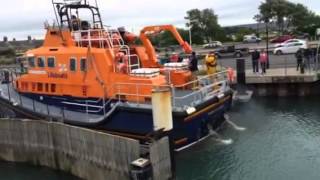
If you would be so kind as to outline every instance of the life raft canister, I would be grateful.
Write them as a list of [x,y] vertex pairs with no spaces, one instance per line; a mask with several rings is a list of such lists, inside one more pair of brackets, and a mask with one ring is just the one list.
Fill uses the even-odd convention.
[[233,68],[229,67],[227,70],[227,77],[229,82],[232,83],[235,81],[235,72]]

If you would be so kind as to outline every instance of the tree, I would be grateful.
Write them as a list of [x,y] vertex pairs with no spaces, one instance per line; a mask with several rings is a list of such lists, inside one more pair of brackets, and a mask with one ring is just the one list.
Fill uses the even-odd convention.
[[220,25],[218,23],[218,16],[214,13],[213,9],[206,9],[202,10],[196,9],[192,9],[188,11],[187,10],[187,15],[184,19],[188,20],[187,27],[191,28],[193,41],[197,44],[200,44],[204,42],[204,41],[209,42],[213,40],[222,40],[226,37],[224,32]]
[[294,31],[306,32],[313,31],[318,27],[320,27],[320,23],[319,21],[320,17],[303,5],[298,3],[298,4],[293,3],[286,0],[265,0],[267,1],[262,3],[259,7],[260,13],[253,18],[258,22],[268,22],[272,19],[277,24],[279,33],[283,33],[285,29],[292,27]]
[[[174,37],[171,33],[172,32],[164,31],[163,32],[151,36],[150,39],[154,45],[158,46],[159,47],[164,47],[172,45],[174,45],[178,44],[177,40]],[[188,30],[183,29],[179,28],[177,28],[177,30],[183,39],[186,40],[189,38]]]

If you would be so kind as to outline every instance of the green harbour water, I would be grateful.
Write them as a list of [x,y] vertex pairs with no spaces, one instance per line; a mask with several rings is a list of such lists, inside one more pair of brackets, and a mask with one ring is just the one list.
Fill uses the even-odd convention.
[[3,180],[80,180],[80,179],[63,172],[59,171],[56,171],[48,168],[31,166],[26,164],[20,164],[4,162],[0,162],[0,179]]
[[[246,131],[238,131],[230,126],[226,126],[219,133],[225,139],[232,139],[233,143],[229,145],[225,145],[212,136],[203,142],[185,151],[181,152],[176,155],[177,165],[177,180],[320,180],[320,173],[319,169],[320,165],[320,98],[309,98],[256,98],[247,103],[235,105],[229,114],[230,120],[241,126],[245,127]],[[1,179],[16,180],[75,180],[79,179],[67,174],[45,168],[34,167],[22,164],[2,163],[0,165],[0,175]]]
[[220,133],[225,139],[232,138],[234,143],[230,145],[223,145],[213,138],[207,140],[199,145],[192,148],[177,155],[177,180],[320,180],[320,108],[320,98],[262,98],[254,99],[248,103],[235,106],[229,114],[231,120],[239,125],[247,128],[247,130],[242,132],[237,131],[229,127],[224,128]]

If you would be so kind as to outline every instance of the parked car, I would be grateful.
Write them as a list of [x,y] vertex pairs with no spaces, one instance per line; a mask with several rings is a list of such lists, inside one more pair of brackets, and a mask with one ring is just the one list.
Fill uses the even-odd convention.
[[286,54],[291,54],[295,53],[301,48],[302,48],[306,49],[307,47],[307,43],[305,42],[292,42],[294,43],[289,43],[281,47],[275,48],[273,52],[273,53],[277,55]]
[[288,44],[292,43],[296,43],[301,42],[302,43],[306,43],[306,41],[305,40],[295,39],[290,39],[282,43],[280,43],[275,45],[276,49],[278,47],[282,47]]
[[203,48],[208,49],[208,48],[212,48],[221,47],[222,45],[223,44],[219,41],[213,41],[213,42],[206,44],[203,45]]
[[289,35],[281,35],[283,36],[279,36],[269,41],[272,43],[282,43],[286,41],[295,38],[293,36]]
[[237,58],[242,57],[248,55],[249,55],[249,49],[247,48],[240,48],[236,49],[234,45],[230,45],[232,46],[225,46],[215,49],[214,52],[218,58],[230,57],[234,57]]
[[257,43],[261,42],[261,38],[256,37],[258,36],[252,35],[245,35],[243,39],[243,42],[246,43]]

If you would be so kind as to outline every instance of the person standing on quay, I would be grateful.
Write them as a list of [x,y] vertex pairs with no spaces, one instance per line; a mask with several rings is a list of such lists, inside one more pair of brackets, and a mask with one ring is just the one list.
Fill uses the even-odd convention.
[[303,57],[304,53],[302,48],[300,49],[299,49],[295,55],[295,56],[297,60],[297,71],[299,71],[299,68],[301,73],[302,73],[304,69],[303,64]]
[[309,47],[305,49],[304,48],[303,56],[304,54],[305,62],[304,60],[306,68],[307,69],[310,71],[311,69],[311,63],[312,53],[310,48]]
[[259,62],[260,54],[256,48],[252,54],[252,63],[253,73],[259,73]]
[[260,58],[259,59],[262,71],[262,74],[265,74],[266,72],[266,67],[268,56],[266,52],[264,51],[266,50],[262,50],[261,55],[260,53]]
[[195,52],[192,52],[192,53],[189,59],[190,61],[189,68],[190,70],[193,74],[197,72],[198,70],[198,60]]

